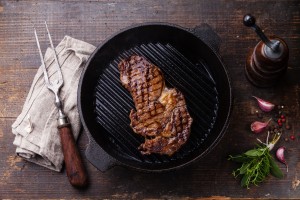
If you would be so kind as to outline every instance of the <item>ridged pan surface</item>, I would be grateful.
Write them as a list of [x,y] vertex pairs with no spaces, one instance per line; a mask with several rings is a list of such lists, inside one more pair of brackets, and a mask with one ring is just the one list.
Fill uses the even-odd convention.
[[[231,91],[227,73],[218,56],[204,43],[198,38],[184,29],[172,26],[156,24],[135,27],[124,31],[116,35],[99,47],[90,59],[85,69],[80,85],[79,101],[81,118],[85,128],[100,146],[111,156],[124,165],[143,170],[168,170],[182,166],[208,153],[220,139],[224,132],[228,122],[231,104]],[[165,78],[167,87],[176,88],[184,94],[189,112],[193,120],[190,138],[182,148],[172,156],[165,156],[156,154],[148,155],[142,155],[137,148],[145,139],[134,133],[130,125],[129,113],[134,106],[132,98],[128,91],[121,85],[118,64],[122,59],[128,58],[132,55],[140,55],[161,69]]]

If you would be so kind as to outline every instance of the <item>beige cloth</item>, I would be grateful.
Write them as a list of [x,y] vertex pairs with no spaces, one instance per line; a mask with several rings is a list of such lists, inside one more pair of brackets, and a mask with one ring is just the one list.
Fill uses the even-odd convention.
[[[13,144],[17,146],[16,151],[17,154],[27,160],[59,172],[62,168],[63,160],[60,138],[57,127],[58,111],[54,104],[55,98],[54,94],[46,87],[43,75],[43,71],[40,66],[35,76],[21,113],[13,124],[12,127],[12,131],[15,136]],[[96,48],[92,45],[87,43],[67,36],[65,36],[56,49],[64,80],[64,84],[60,91],[60,97],[63,103],[63,109],[70,121],[75,139],[77,139],[79,134],[81,125],[77,108],[77,91],[79,79],[84,65],[91,54]],[[55,68],[55,64],[52,50],[48,48],[44,57],[47,70],[51,81],[57,79]]]

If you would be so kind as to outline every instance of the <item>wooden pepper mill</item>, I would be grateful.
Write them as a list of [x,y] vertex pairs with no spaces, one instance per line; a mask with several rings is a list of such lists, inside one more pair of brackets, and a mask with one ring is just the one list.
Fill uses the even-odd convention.
[[255,47],[252,53],[248,56],[246,61],[245,70],[246,76],[250,82],[254,85],[258,87],[269,87],[275,85],[286,72],[289,55],[289,50],[287,45],[284,40],[276,36],[270,37],[270,39],[263,33],[259,26],[255,25],[255,18],[249,14],[244,16],[243,22],[245,26],[253,28],[261,40]]

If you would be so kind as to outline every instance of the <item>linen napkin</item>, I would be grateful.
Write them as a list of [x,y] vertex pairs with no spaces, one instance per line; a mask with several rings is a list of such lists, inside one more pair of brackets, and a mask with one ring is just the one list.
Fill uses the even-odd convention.
[[[61,171],[63,163],[63,153],[62,153],[60,137],[57,126],[58,111],[54,104],[55,98],[54,94],[49,90],[45,84],[42,67],[40,67],[35,76],[21,113],[12,125],[12,131],[15,136],[13,143],[16,147],[16,154],[29,161],[56,171]],[[71,124],[75,140],[77,139],[79,134],[81,125],[77,107],[77,91],[79,79],[84,65],[91,54],[95,49],[95,46],[68,36],[65,36],[56,48],[59,63],[60,63],[64,81],[64,84],[60,91],[60,97],[63,103],[63,109]],[[44,57],[45,63],[50,81],[56,80],[57,76],[55,66],[53,51],[48,47]]]

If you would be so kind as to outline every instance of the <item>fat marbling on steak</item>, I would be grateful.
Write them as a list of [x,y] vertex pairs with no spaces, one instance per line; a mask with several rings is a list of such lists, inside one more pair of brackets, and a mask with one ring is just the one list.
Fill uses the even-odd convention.
[[191,126],[193,120],[189,114],[183,94],[175,88],[167,88],[165,85],[165,81],[161,70],[141,56],[134,55],[129,58],[121,61],[118,66],[120,73],[120,78],[122,85],[131,93],[135,105],[135,109],[132,109],[130,113],[131,124],[130,125],[135,133],[145,137],[145,141],[139,148],[142,154],[149,154],[153,153],[170,155],[170,156],[180,149],[183,144],[185,144],[189,137]]

